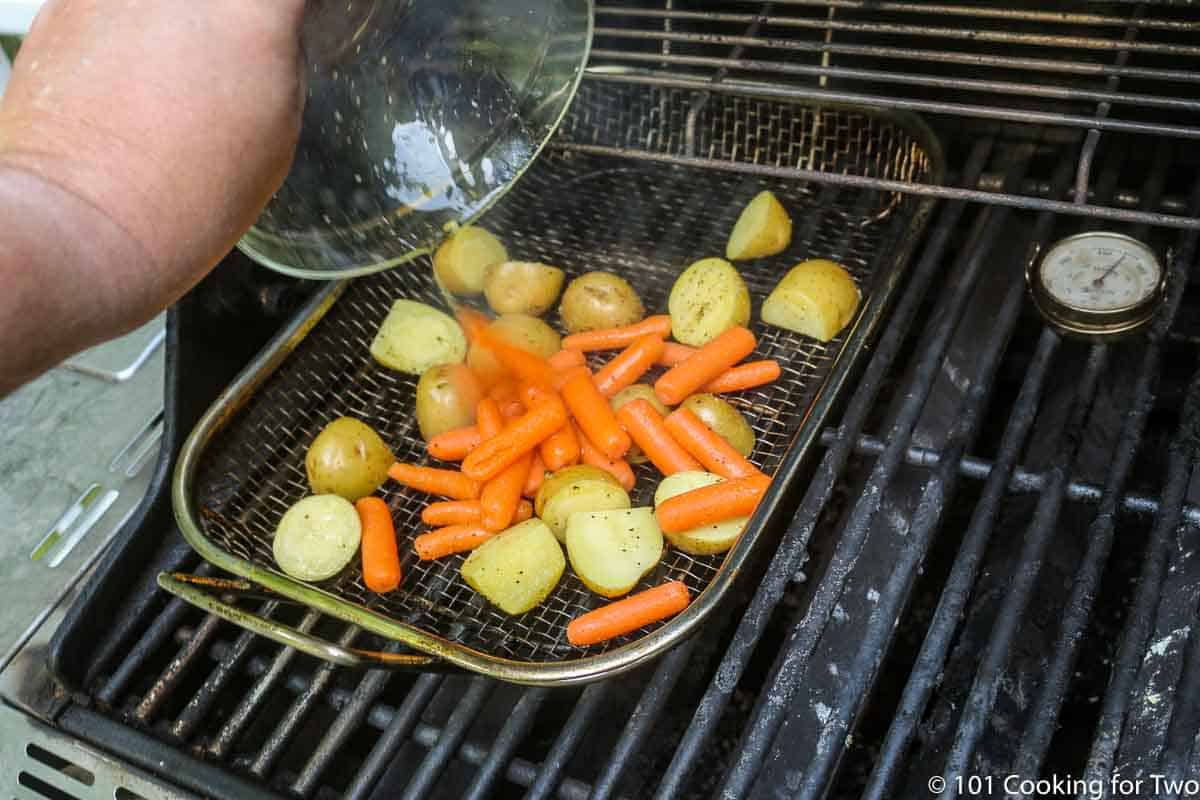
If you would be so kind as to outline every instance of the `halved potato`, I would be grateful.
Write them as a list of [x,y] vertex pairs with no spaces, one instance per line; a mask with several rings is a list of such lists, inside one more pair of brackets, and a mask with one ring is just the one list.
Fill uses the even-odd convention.
[[589,589],[606,597],[616,597],[626,594],[635,587],[639,580],[657,565],[663,553],[663,534],[651,508],[641,507],[632,509],[595,512],[577,512],[571,515],[567,528],[566,539],[569,560],[576,574]]
[[543,505],[541,518],[559,539],[563,540],[570,516],[577,512],[593,512],[628,509],[632,505],[628,493],[620,486],[610,482],[596,479],[584,479],[571,482],[553,494]]
[[483,394],[481,385],[475,373],[465,365],[460,364],[436,365],[423,373],[417,385],[415,395],[415,412],[421,437],[426,441],[441,433],[474,424],[477,405]]
[[529,519],[494,536],[470,553],[462,565],[461,574],[466,583],[503,611],[511,615],[525,613],[539,604],[552,592],[562,575],[566,564],[560,545],[544,523],[537,519]]
[[[700,556],[723,553],[735,545],[750,517],[740,517],[679,532],[663,532],[668,541],[676,548],[690,554]],[[684,471],[670,475],[662,480],[656,490],[654,500],[656,506],[677,495],[724,481],[723,477],[703,471]]]
[[336,575],[352,560],[358,551],[361,538],[361,523],[354,505],[343,497],[331,494],[320,494],[303,498],[286,511],[278,525],[272,545],[274,557],[281,570],[288,575],[302,581],[321,581]]
[[[489,324],[488,331],[501,341],[542,357],[547,357],[561,349],[561,335],[541,319],[525,314],[505,314]],[[467,364],[485,386],[491,386],[502,377],[504,371],[490,349],[477,344],[472,344],[467,354]]]
[[508,254],[503,244],[485,229],[475,226],[465,226],[460,228],[440,245],[434,256],[435,276],[444,289],[452,294],[465,295],[477,295],[483,292],[485,273],[488,266],[508,260]]
[[370,347],[371,355],[385,367],[419,376],[432,366],[463,362],[467,352],[467,341],[462,329],[454,319],[440,310],[419,302],[402,299],[396,301],[381,325]]
[[609,473],[595,466],[579,464],[563,468],[552,473],[543,483],[537,493],[535,500],[535,514],[541,518],[546,503],[557,493],[574,482],[588,480],[597,480],[619,486],[617,479]]
[[671,319],[673,337],[678,341],[691,346],[702,346],[729,328],[748,325],[750,317],[751,303],[748,288],[738,272],[729,262],[719,258],[708,258],[693,263],[678,278],[672,288],[668,302],[668,309]]
[[746,419],[733,405],[714,395],[706,393],[699,393],[689,397],[683,402],[682,407],[691,410],[705,425],[723,438],[744,457],[748,458],[753,450],[756,439],[754,431]]
[[790,243],[792,234],[792,222],[790,216],[771,191],[762,191],[743,209],[729,238],[726,249],[726,258],[732,260],[755,259],[777,254],[786,249]]
[[342,417],[329,422],[314,439],[306,452],[305,467],[310,487],[315,494],[335,494],[353,502],[376,491],[386,480],[389,467],[395,462],[395,457],[389,447],[371,427],[359,420],[351,417]]
[[861,298],[861,292],[848,272],[841,266],[829,260],[817,259],[803,262],[794,267],[780,282],[767,298],[762,307],[762,318],[765,323],[796,332],[826,342],[834,338],[853,318]]
[[485,270],[484,293],[491,308],[499,314],[519,313],[537,316],[543,314],[553,306],[561,291],[565,277],[563,270],[543,263],[516,261],[506,261],[491,265]]
[[[671,411],[659,398],[651,385],[638,383],[624,388],[611,398],[610,405],[615,414],[624,404],[636,399],[646,399],[659,414],[665,417]],[[625,460],[632,464],[638,464],[645,463],[649,460],[638,445],[633,443],[625,456]]]

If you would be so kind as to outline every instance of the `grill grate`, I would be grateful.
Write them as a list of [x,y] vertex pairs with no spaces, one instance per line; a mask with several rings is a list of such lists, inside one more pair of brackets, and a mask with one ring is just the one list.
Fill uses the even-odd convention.
[[[615,104],[657,92],[666,101],[641,106],[688,126],[679,101],[698,80],[785,79],[794,97],[876,93],[882,106],[912,103],[938,116],[956,171],[950,186],[907,188],[946,198],[880,342],[826,448],[795,519],[776,552],[719,619],[648,668],[584,690],[519,689],[474,679],[334,672],[313,690],[318,664],[173,603],[121,619],[102,642],[86,688],[108,715],[247,775],[271,751],[261,782],[297,796],[460,797],[556,796],[566,798],[750,796],[928,797],[928,778],[955,770],[977,775],[1069,775],[1112,785],[1109,778],[1200,775],[1194,743],[1200,675],[1200,570],[1195,555],[1200,399],[1195,271],[1200,180],[1195,151],[1196,13],[1181,3],[1042,3],[1038,10],[946,3],[786,0],[704,6],[735,18],[681,15],[697,6],[666,0],[633,16],[604,3],[588,92],[597,104],[552,157],[563,161],[642,153],[649,170],[697,168],[714,140],[748,149],[739,170],[711,182],[758,181],[805,150],[754,148],[755,134],[778,118],[746,107],[764,126],[731,129],[706,116],[694,136],[659,141],[606,121]],[[1099,349],[1057,339],[1023,301],[1020,274],[1030,245],[1079,231],[1079,215],[1132,223],[1120,229],[1177,253],[1172,299],[1150,339]],[[860,161],[806,181],[807,202],[823,207],[850,185],[873,190],[872,201],[844,212],[848,222],[888,212],[897,189]],[[1010,31],[1007,40],[934,36],[931,27]],[[62,724],[83,735],[103,730],[74,707]],[[299,627],[325,626],[331,638],[355,633],[310,613]],[[1030,109],[1046,127],[993,125]],[[649,76],[616,76],[601,67],[654,67]],[[297,622],[294,609],[268,605],[259,612]],[[321,374],[353,368],[332,358],[312,367]],[[308,735],[284,736],[293,718]]]

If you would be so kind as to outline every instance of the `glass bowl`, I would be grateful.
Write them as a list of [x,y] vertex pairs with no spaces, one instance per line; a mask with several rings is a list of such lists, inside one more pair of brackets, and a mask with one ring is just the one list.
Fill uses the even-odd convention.
[[340,278],[374,272],[413,260],[432,251],[455,225],[470,223],[512,185],[549,139],[573,98],[588,57],[592,31],[592,0],[310,0],[303,32],[307,74],[307,101],[300,140],[289,176],[238,246],[256,261],[284,273],[311,278]]

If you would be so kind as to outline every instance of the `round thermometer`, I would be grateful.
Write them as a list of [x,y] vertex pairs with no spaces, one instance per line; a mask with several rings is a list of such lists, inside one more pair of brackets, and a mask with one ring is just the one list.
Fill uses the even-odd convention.
[[1155,253],[1144,243],[1125,235],[1102,232],[1088,232],[1068,237],[1052,245],[1042,258],[1028,269],[1027,278],[1035,304],[1050,323],[1068,335],[1093,339],[1129,334],[1149,322],[1165,298],[1166,272]]

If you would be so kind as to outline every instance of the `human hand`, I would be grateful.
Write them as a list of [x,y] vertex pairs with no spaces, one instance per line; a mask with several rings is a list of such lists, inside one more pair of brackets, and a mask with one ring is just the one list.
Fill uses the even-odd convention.
[[29,172],[84,200],[130,237],[131,257],[150,262],[96,275],[119,296],[131,315],[143,317],[171,302],[189,288],[237,242],[284,179],[293,155],[303,104],[300,29],[305,0],[50,0],[38,17],[18,56],[10,85],[0,105],[0,164]]

